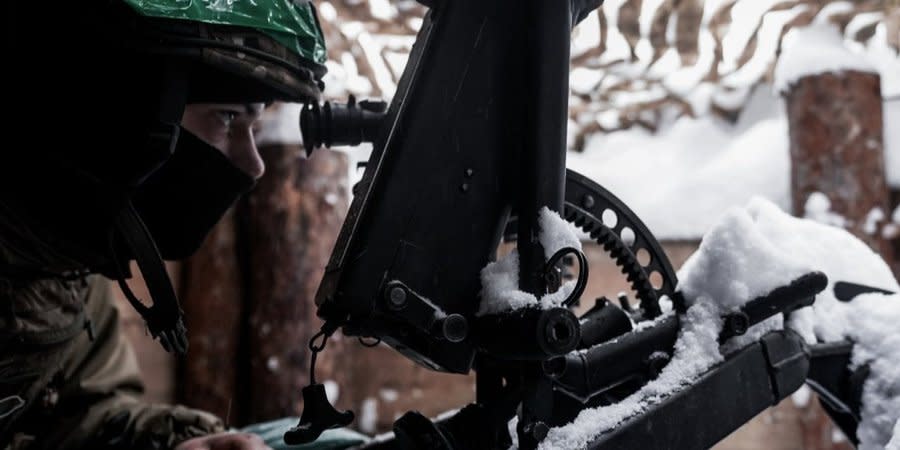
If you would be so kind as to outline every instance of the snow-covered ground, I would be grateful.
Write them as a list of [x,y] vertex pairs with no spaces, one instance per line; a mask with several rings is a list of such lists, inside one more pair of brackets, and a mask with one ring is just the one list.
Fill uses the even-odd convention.
[[[829,285],[817,298],[814,306],[793,313],[787,327],[799,332],[809,343],[849,340],[855,343],[851,366],[870,365],[871,374],[864,385],[862,419],[857,435],[860,439],[860,449],[881,449],[891,437],[893,423],[900,419],[900,355],[900,296],[900,287],[887,264],[865,244],[841,228],[787,215],[765,201],[754,201],[747,208],[757,227],[783,254],[783,258],[799,260],[829,276]],[[833,288],[836,281],[846,281],[892,291],[894,295],[874,294],[861,295],[849,302],[841,302],[835,297]]]
[[900,450],[900,420],[898,420],[894,426],[893,437],[886,447],[886,450]]
[[768,88],[760,87],[751,96],[747,106],[737,123],[731,124],[715,116],[679,119],[655,134],[635,128],[624,131],[592,136],[583,153],[569,152],[566,165],[598,182],[624,201],[647,225],[659,239],[694,240],[710,229],[717,217],[732,206],[743,204],[755,195],[766,197],[785,209],[790,206],[788,136],[783,104]]
[[883,449],[892,438],[900,439],[894,425],[900,418],[900,324],[900,294],[863,294],[849,302],[838,301],[833,294],[834,282],[846,281],[898,292],[900,288],[884,261],[863,243],[842,229],[789,215],[767,200],[755,197],[745,208],[732,208],[722,215],[703,238],[699,249],[679,271],[680,287],[689,305],[677,343],[674,357],[657,379],[617,404],[583,411],[571,424],[551,430],[541,449],[582,448],[599,435],[689,385],[730,351],[755,340],[765,332],[784,327],[779,316],[754,326],[747,334],[718,346],[717,338],[722,325],[721,316],[740,307],[747,302],[814,270],[824,272],[829,278],[829,286],[818,297],[814,306],[795,312],[787,325],[811,343],[849,340],[854,343],[851,369],[868,364],[870,372],[863,389],[862,419],[857,432],[862,450]]
[[[785,210],[790,210],[790,165],[787,122],[784,103],[768,86],[762,85],[755,89],[738,121],[733,124],[714,116],[680,119],[654,134],[638,128],[591,137],[584,152],[568,152],[567,166],[598,182],[628,204],[660,240],[696,240],[711,227],[716,218],[730,207],[743,204],[755,196],[765,197]],[[884,102],[885,163],[889,185],[900,188],[900,99]]]
[[[674,240],[694,240],[703,235],[718,217],[730,207],[743,204],[756,195],[767,198],[783,209],[790,208],[790,160],[788,150],[788,130],[784,103],[778,92],[800,77],[828,70],[877,70],[881,76],[883,97],[885,162],[888,182],[892,187],[900,187],[900,57],[880,39],[872,39],[868,47],[844,42],[835,29],[816,25],[808,29],[791,30],[785,38],[785,52],[790,54],[776,69],[778,87],[760,83],[750,94],[737,121],[733,124],[712,115],[671,120],[655,134],[636,127],[622,131],[595,135],[589,139],[583,152],[569,151],[567,166],[595,180],[618,196],[639,215],[658,238]],[[807,60],[817,61],[808,65]]]

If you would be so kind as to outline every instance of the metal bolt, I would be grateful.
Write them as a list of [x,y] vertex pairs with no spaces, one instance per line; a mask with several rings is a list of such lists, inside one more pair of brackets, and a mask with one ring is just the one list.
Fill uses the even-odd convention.
[[749,317],[745,313],[741,312],[735,312],[737,313],[729,314],[726,318],[726,326],[733,332],[735,336],[740,336],[746,333],[749,327]]
[[544,279],[548,293],[551,292],[555,292],[561,285],[561,278],[562,276],[560,268],[554,267],[544,274]]
[[455,343],[465,340],[468,334],[468,324],[466,319],[460,314],[451,314],[441,320],[441,330],[444,337],[447,341]]
[[549,431],[549,427],[543,422],[535,422],[531,428],[531,433],[534,438],[538,441],[542,441],[547,435]]
[[474,174],[474,170],[470,168],[467,168],[465,171],[465,175],[467,178],[471,178]]
[[468,183],[464,183],[460,185],[460,190],[463,192],[467,192],[469,188],[469,187]]
[[595,204],[595,200],[592,195],[586,194],[585,194],[582,199],[582,205],[583,207],[588,209],[592,208]]
[[545,360],[542,364],[542,368],[545,374],[552,377],[557,378],[563,375],[567,366],[567,362],[564,356],[560,356]]
[[647,363],[648,369],[652,376],[656,376],[662,371],[666,364],[670,361],[670,356],[666,353],[661,351],[657,351],[648,356]]
[[358,103],[360,109],[368,111],[379,113],[383,113],[387,111],[388,106],[387,102],[379,100],[363,100]]
[[391,306],[396,309],[401,309],[406,306],[407,300],[407,295],[406,291],[403,287],[399,286],[395,286],[391,288],[390,287],[389,292],[388,299]]
[[563,343],[569,342],[573,337],[574,333],[569,323],[562,321],[558,321],[548,324],[548,337],[553,341]]

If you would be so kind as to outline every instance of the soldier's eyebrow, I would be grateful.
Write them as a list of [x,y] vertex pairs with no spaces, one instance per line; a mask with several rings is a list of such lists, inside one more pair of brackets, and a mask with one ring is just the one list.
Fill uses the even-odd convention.
[[247,103],[243,104],[246,114],[255,117],[261,115],[266,105],[262,103]]

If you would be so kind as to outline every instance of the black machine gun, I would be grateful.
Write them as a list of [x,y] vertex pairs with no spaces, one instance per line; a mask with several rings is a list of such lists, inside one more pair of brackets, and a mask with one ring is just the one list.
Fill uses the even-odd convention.
[[[476,370],[476,401],[445,420],[434,421],[412,411],[394,422],[395,439],[368,444],[368,448],[478,449],[509,448],[508,422],[518,416],[516,435],[520,449],[536,449],[551,427],[565,425],[584,409],[618,402],[658,375],[671,358],[683,311],[672,266],[653,235],[627,206],[602,187],[565,167],[570,35],[572,28],[601,2],[597,0],[419,0],[430,7],[390,106],[374,102],[308,105],[301,115],[305,146],[375,144],[361,181],[354,188],[354,198],[315,299],[325,326],[310,345],[314,355],[324,347],[324,337],[341,327],[345,335],[377,338],[418,363],[433,370],[463,374]],[[792,331],[775,331],[733,354],[701,376],[695,383],[598,437],[588,448],[707,448],[814,377],[814,384],[851,437],[859,412],[859,382],[845,371],[850,346],[809,347]],[[539,297],[560,288],[560,265],[548,259],[539,240],[539,211],[546,207],[573,223],[609,252],[630,283],[638,303],[629,309],[601,300],[580,318],[564,305],[479,315],[480,270],[491,262],[502,239],[515,240],[519,258],[518,289]],[[812,273],[747,304],[742,310],[725,317],[722,341],[769,317],[811,304],[827,283],[823,274]],[[284,436],[287,443],[311,442],[326,428],[349,424],[353,414],[335,411],[324,397],[324,389],[314,383],[304,391],[305,407],[301,423]],[[661,318],[663,297],[675,301],[675,314]],[[586,260],[579,250],[568,249],[581,263],[579,277],[587,277]],[[648,252],[650,261],[638,262],[638,252]]]

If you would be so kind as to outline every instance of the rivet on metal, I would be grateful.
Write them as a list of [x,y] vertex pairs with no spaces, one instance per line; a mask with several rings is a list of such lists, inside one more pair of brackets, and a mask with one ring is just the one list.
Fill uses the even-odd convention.
[[586,194],[585,194],[582,199],[582,205],[583,207],[588,209],[592,208],[595,204],[595,200],[592,195]]
[[396,285],[389,290],[388,300],[392,306],[398,309],[404,307],[407,301],[407,294],[405,289]]

